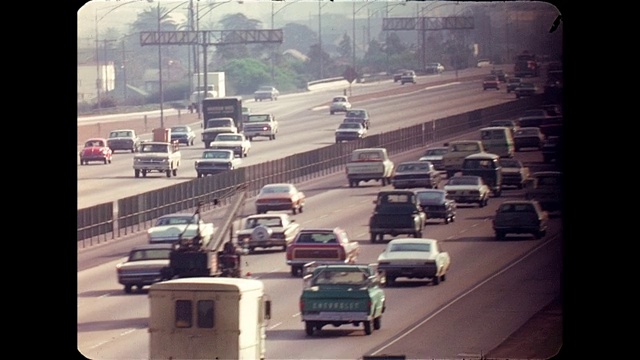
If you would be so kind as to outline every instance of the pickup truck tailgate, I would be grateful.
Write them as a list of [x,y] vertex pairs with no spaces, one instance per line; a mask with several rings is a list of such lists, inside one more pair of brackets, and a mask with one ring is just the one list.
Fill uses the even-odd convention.
[[362,160],[358,161],[354,161],[350,162],[346,165],[346,172],[351,175],[358,174],[384,174],[384,164],[382,160]]

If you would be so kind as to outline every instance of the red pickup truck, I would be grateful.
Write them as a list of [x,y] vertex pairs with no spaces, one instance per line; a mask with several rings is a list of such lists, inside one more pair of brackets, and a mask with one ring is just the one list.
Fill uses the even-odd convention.
[[341,228],[337,227],[335,228],[313,228],[301,229],[291,244],[287,245],[286,256],[286,262],[291,268],[291,276],[302,276],[303,265],[314,261],[321,264],[355,264],[360,251],[358,242],[350,240],[348,234]]

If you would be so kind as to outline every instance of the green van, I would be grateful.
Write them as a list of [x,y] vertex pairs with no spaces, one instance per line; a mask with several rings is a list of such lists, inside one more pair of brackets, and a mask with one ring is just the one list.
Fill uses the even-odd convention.
[[501,157],[506,157],[510,158],[514,156],[515,149],[514,142],[511,130],[508,127],[496,126],[494,127],[487,127],[480,129],[480,135],[483,146],[486,152],[496,154]]

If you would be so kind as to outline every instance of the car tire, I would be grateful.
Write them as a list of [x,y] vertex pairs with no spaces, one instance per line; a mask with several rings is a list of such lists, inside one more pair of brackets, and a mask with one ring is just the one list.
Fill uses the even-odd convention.
[[171,177],[172,173],[172,171],[170,170],[166,170],[165,173],[166,173],[166,177],[169,178]]
[[440,277],[438,276],[436,276],[432,278],[432,281],[433,285],[439,285],[440,281]]
[[134,174],[135,178],[139,178],[140,176],[140,170],[134,170]]
[[132,291],[132,285],[125,285],[124,288],[125,293],[130,294]]
[[313,323],[309,321],[306,321],[305,324],[305,331],[308,336],[312,336],[314,332],[314,329],[315,327]]
[[444,224],[449,224],[449,217],[445,217],[444,220]]
[[370,242],[372,243],[376,243],[377,234],[375,233],[371,233],[370,236]]
[[375,330],[379,330],[381,327],[381,319],[382,315],[375,318],[374,319],[373,326]]
[[440,277],[440,281],[442,282],[446,281],[446,274],[442,274]]
[[495,235],[496,239],[499,240],[504,240],[506,235],[504,232],[496,232]]
[[366,335],[370,335],[372,334],[373,326],[373,320],[368,320],[363,322],[364,327],[364,331]]

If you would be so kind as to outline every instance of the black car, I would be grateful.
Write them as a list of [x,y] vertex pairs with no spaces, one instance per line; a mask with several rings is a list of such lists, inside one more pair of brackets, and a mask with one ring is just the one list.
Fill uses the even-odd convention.
[[176,141],[181,144],[185,144],[186,146],[193,145],[196,137],[195,133],[189,126],[185,125],[175,126],[171,127],[171,140]]
[[507,93],[509,93],[513,91],[519,86],[523,79],[515,77],[510,77],[512,78],[507,79]]
[[542,147],[541,151],[543,156],[543,160],[545,163],[549,163],[555,160],[557,164],[562,162],[562,145],[560,136],[549,136],[545,141]]
[[500,82],[507,82],[508,75],[504,72],[504,70],[499,69],[495,69],[491,71],[491,75],[493,75],[497,77]]
[[427,216],[427,221],[431,219],[444,219],[444,223],[447,224],[455,221],[456,212],[457,206],[455,200],[449,199],[447,198],[445,190],[435,189],[430,189],[426,190],[421,190],[415,191],[420,205]]
[[370,126],[370,118],[369,114],[367,110],[358,108],[359,109],[355,109],[351,108],[353,109],[348,110],[345,115],[345,120],[342,122],[350,122],[346,120],[349,119],[359,119],[363,126],[368,130]]

